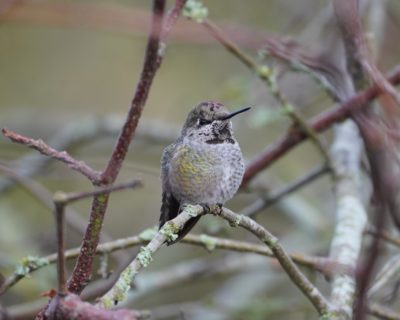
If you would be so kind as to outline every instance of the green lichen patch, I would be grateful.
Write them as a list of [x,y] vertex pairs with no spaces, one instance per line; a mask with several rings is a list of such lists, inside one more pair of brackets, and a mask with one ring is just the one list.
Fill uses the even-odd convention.
[[161,230],[160,231],[161,234],[165,235],[168,241],[171,242],[175,241],[178,237],[177,233],[179,232],[179,229],[177,225],[170,221],[166,223],[165,223]]
[[143,267],[146,268],[150,263],[153,259],[152,258],[152,252],[146,247],[141,247],[138,256],[137,255],[138,260]]
[[188,0],[185,5],[183,11],[183,16],[187,18],[191,19],[199,23],[201,23],[207,18],[208,14],[208,8],[204,6],[202,2],[197,0]]
[[38,257],[36,256],[27,256],[22,259],[20,263],[16,268],[15,273],[16,274],[20,276],[28,276],[30,272],[37,269],[47,265],[50,263],[47,259]]
[[120,302],[125,300],[129,291],[131,288],[131,283],[133,282],[134,278],[137,273],[133,268],[129,266],[121,273],[120,277],[115,285],[112,290],[112,295],[103,297],[101,302],[106,309],[109,309],[115,306]]
[[207,249],[207,250],[212,251],[216,248],[216,240],[215,238],[205,234],[202,234],[200,237],[201,242],[204,244]]
[[187,206],[184,206],[184,210],[188,215],[192,217],[196,217],[199,213],[198,206],[189,205],[185,205]]

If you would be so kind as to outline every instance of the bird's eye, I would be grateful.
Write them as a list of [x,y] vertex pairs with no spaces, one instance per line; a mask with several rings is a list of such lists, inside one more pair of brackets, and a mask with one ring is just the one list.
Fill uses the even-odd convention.
[[213,122],[205,119],[199,119],[199,125],[201,126],[205,125],[210,124]]

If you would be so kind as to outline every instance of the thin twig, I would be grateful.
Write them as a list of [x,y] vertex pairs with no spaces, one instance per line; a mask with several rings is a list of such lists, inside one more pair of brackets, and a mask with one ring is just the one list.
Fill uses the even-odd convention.
[[67,293],[66,286],[66,271],[65,248],[65,241],[64,237],[65,231],[65,224],[64,222],[65,218],[65,214],[64,210],[65,206],[65,203],[59,203],[55,197],[55,212],[57,235],[57,265],[58,287],[58,293],[63,294]]
[[[54,206],[53,197],[52,193],[45,188],[39,183],[24,175],[23,174],[1,165],[0,166],[0,172],[2,172],[9,177],[14,181],[19,184],[29,193],[43,205],[49,209],[54,214]],[[77,212],[70,208],[64,208],[65,212],[65,218],[66,224],[78,232],[81,237],[85,232],[85,228],[87,221],[78,214]],[[118,261],[125,260],[126,254],[122,252],[114,252],[113,257]],[[104,230],[102,230],[101,239],[102,242],[111,241],[112,239],[110,235]],[[0,285],[0,296],[3,291]],[[0,188],[1,191],[1,185]]]
[[[25,190],[36,199],[43,205],[49,209],[50,211],[54,212],[54,205],[52,195],[53,194],[49,191],[39,183],[7,167],[0,164],[0,171],[17,183]],[[66,213],[66,223],[79,233],[81,235],[85,233],[85,228],[86,220],[82,218],[78,213],[70,209]]]
[[264,198],[260,198],[241,211],[241,214],[247,216],[253,216],[268,207],[274,204],[279,201],[286,196],[294,192],[304,186],[314,181],[318,178],[329,172],[330,170],[327,166],[323,166],[317,168],[306,174],[302,176],[293,182],[275,191],[272,191],[269,195]]
[[368,297],[371,297],[384,287],[386,285],[390,283],[392,285],[396,282],[396,278],[400,277],[399,276],[400,270],[400,255],[398,254],[389,259],[385,264],[381,267],[379,272],[375,278],[373,283],[368,290]]
[[42,154],[56,159],[67,164],[71,169],[81,173],[89,179],[92,183],[97,184],[99,180],[100,173],[94,170],[85,163],[83,161],[79,161],[73,158],[65,151],[58,151],[50,147],[41,140],[37,140],[21,135],[10,130],[6,128],[2,128],[2,134],[13,142],[21,144],[36,150]]
[[370,303],[367,307],[367,312],[380,319],[389,320],[400,320],[400,313],[398,313],[391,309],[385,306],[380,305],[376,303]]
[[365,232],[375,237],[380,237],[388,243],[389,243],[398,247],[400,247],[400,238],[384,230],[383,230],[378,233],[376,229],[376,228],[371,225],[370,225],[366,228]]
[[113,192],[125,190],[130,188],[134,189],[142,185],[141,181],[137,179],[130,180],[131,181],[110,186],[102,187],[92,191],[67,193],[59,192],[57,199],[58,203],[62,203],[67,204],[84,199],[89,197],[107,194]]

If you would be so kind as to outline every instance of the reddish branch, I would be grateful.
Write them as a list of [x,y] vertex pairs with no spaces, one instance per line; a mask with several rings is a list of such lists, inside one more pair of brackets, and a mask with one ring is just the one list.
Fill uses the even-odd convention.
[[[335,123],[342,121],[350,116],[354,111],[358,110],[374,99],[382,93],[377,85],[374,85],[363,91],[362,91],[339,106],[328,110],[316,116],[309,121],[309,125],[317,132],[322,132]],[[247,185],[251,179],[255,177],[258,173],[270,165],[276,160],[282,156],[291,149],[306,139],[307,135],[303,132],[292,128],[286,135],[270,146],[248,164],[242,183],[242,187]],[[400,84],[400,67],[396,67],[393,71],[392,75],[388,77],[388,81],[394,85]]]
[[81,301],[77,295],[70,294],[66,296],[57,295],[50,303],[45,315],[49,319],[58,319],[81,320],[135,320],[140,319],[143,315],[137,311],[122,309],[118,310],[106,310],[98,308],[86,302]]
[[[367,38],[363,29],[361,20],[358,13],[358,1],[352,0],[335,0],[333,3],[337,20],[347,46],[351,44],[351,50],[346,54],[353,56],[349,59],[355,59],[364,73],[386,94],[393,99],[392,102],[394,102],[393,107],[389,112],[399,114],[398,107],[400,104],[400,96],[395,89],[386,79],[374,62],[368,45]],[[364,75],[362,72],[358,75],[365,81]]]
[[165,24],[163,26],[163,16],[165,1],[156,0],[154,1],[152,26],[149,37],[144,64],[140,79],[125,122],[121,131],[115,147],[106,168],[102,174],[102,182],[106,184],[114,182],[117,176],[128,151],[129,145],[132,140],[147,98],[154,77],[162,61],[163,55],[163,42],[169,33],[173,25],[176,21],[186,1],[181,0],[177,0],[174,7],[167,16]]
[[13,142],[21,144],[38,151],[42,154],[56,159],[67,164],[71,169],[81,173],[89,179],[92,183],[97,184],[100,177],[100,173],[94,170],[85,163],[83,161],[79,161],[73,158],[65,151],[58,151],[50,147],[41,140],[37,140],[23,136],[12,131],[4,127],[2,130],[3,135],[8,138]]
[[[166,37],[171,27],[178,17],[185,1],[181,0],[177,0],[167,19],[166,29],[163,29],[163,20],[165,4],[165,0],[154,0],[152,21],[150,33],[145,55],[144,63],[140,79],[125,122],[106,168],[101,175],[102,184],[107,185],[114,182],[120,170],[135,132],[137,125],[145,104],[154,77],[162,61],[163,55],[163,46],[162,42]],[[83,241],[81,249],[81,253],[78,258],[73,272],[68,284],[68,289],[74,293],[80,293],[91,276],[93,261],[95,255],[95,251],[99,241],[99,237],[108,201],[108,195],[101,195],[94,197],[90,219]]]

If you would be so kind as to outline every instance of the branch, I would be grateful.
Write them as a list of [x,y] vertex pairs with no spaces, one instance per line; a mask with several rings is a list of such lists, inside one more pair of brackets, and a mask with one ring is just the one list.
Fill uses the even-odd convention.
[[58,294],[66,294],[67,290],[66,289],[66,280],[65,245],[65,235],[64,237],[65,231],[65,214],[64,209],[66,204],[58,202],[57,203],[56,196],[54,200],[55,206],[55,210],[57,241],[57,266],[58,288]]
[[386,241],[386,242],[396,246],[399,247],[400,247],[400,238],[384,230],[383,230],[378,233],[376,229],[372,226],[370,225],[366,228],[365,232],[375,237],[379,237]]
[[[66,124],[62,129],[55,133],[47,143],[57,150],[68,150],[74,147],[81,147],[86,144],[105,136],[113,136],[118,134],[124,122],[124,117],[111,114],[98,117],[91,117],[74,119],[72,122]],[[164,145],[172,142],[176,137],[179,132],[178,128],[158,121],[142,119],[135,133],[136,137],[158,143]],[[52,158],[43,156],[36,152],[31,152],[12,162],[12,170],[20,177],[31,177],[37,174],[42,170],[45,169]],[[13,186],[16,181],[5,177],[0,177],[0,193]],[[68,218],[69,214],[65,216]]]
[[[269,248],[254,243],[210,236],[206,235],[195,235],[189,234],[179,241],[179,243],[194,245],[203,247],[210,251],[218,249],[242,252],[253,253],[269,257],[274,258],[273,254]],[[22,262],[16,269],[11,276],[5,279],[0,288],[0,295],[33,272],[56,262],[58,255],[54,253],[44,257],[30,258],[24,258]],[[96,249],[96,255],[102,255],[140,245],[144,245],[148,244],[156,233],[155,229],[147,229],[139,235],[125,238],[118,239],[100,244]],[[343,268],[345,266],[339,266],[332,260],[326,257],[310,256],[296,253],[290,254],[294,262],[300,266],[312,269],[318,271],[327,276],[332,276],[331,270],[335,267]],[[77,257],[80,252],[80,247],[65,250],[65,259],[69,260]]]
[[[363,205],[359,191],[359,180],[361,173],[360,165],[361,161],[362,143],[358,130],[354,122],[349,120],[335,128],[335,137],[331,152],[334,165],[335,176],[336,206],[336,225],[331,245],[331,250],[330,257],[337,262],[348,266],[354,270],[356,269],[361,250],[363,235],[363,231],[367,223],[367,214]],[[353,312],[353,304],[356,288],[355,275],[336,274],[332,280],[331,301],[343,314],[345,318],[351,319]]]
[[371,314],[380,319],[389,320],[400,320],[400,314],[385,306],[380,305],[376,303],[370,303],[367,307],[367,312]]
[[134,189],[143,185],[139,179],[134,179],[128,182],[110,186],[104,187],[99,188],[95,190],[84,192],[75,192],[71,193],[57,192],[55,196],[55,200],[54,200],[56,204],[62,204],[64,205],[81,200],[85,198],[107,194],[113,192],[120,191],[128,189]]
[[57,295],[51,302],[46,312],[45,317],[50,319],[69,320],[90,320],[94,319],[99,320],[121,319],[128,320],[135,320],[148,318],[150,312],[142,312],[124,309],[116,310],[106,310],[97,308],[89,303],[80,300],[79,296],[73,294],[69,294],[66,296]]
[[[104,184],[110,184],[114,182],[121,168],[131,142],[133,137],[150,90],[151,85],[155,75],[162,61],[164,50],[162,42],[164,12],[165,4],[165,0],[154,0],[153,5],[153,13],[150,33],[147,45],[143,67],[139,81],[127,116],[118,138],[110,159],[105,169],[102,173],[101,177]],[[174,13],[173,20],[169,23],[169,27],[178,18],[179,8],[175,14],[176,10],[171,11]],[[181,9],[181,0],[174,4]]]
[[279,201],[286,196],[294,192],[304,186],[314,181],[326,173],[330,171],[327,166],[322,166],[302,176],[293,182],[275,191],[272,191],[269,195],[264,198],[259,199],[255,201],[246,208],[242,210],[241,214],[247,216],[253,216],[268,207],[274,204]]
[[[0,165],[0,171],[11,178],[12,180],[21,185],[23,189],[24,189],[40,202],[44,206],[54,213],[54,209],[53,194],[51,193],[45,188],[42,185],[19,172],[10,169],[4,166]],[[70,208],[65,208],[65,217],[67,225],[69,226],[81,235],[85,233],[85,227],[87,223],[86,219],[82,218],[78,213]],[[113,255],[116,260],[121,261],[121,259],[125,260],[127,254],[120,252],[113,254]],[[110,241],[112,238],[105,232],[107,231],[103,230],[101,236],[101,242]],[[0,295],[3,293],[2,286],[0,286]],[[0,184],[0,194],[1,192],[1,182]]]
[[[372,59],[372,55],[369,49],[367,40],[358,12],[358,1],[353,1],[334,0],[333,4],[338,22],[338,24],[341,29],[346,46],[351,43],[351,47],[347,54],[352,54],[353,56],[364,72],[379,88],[385,94],[390,97],[397,106],[396,110],[392,108],[389,112],[399,116],[400,96],[391,83],[387,81]],[[360,78],[364,78],[364,74]]]
[[201,206],[187,206],[177,217],[165,223],[163,227],[160,230],[145,247],[141,247],[140,252],[136,257],[121,274],[118,280],[112,288],[102,297],[98,301],[97,305],[107,309],[117,305],[120,302],[126,299],[126,296],[137,273],[143,268],[147,267],[153,259],[153,256],[165,242],[174,240],[177,238],[177,234],[190,219],[199,215],[203,214],[204,210]]
[[321,317],[330,317],[335,311],[326,299],[320,292],[304,275],[298,268],[283,247],[279,243],[278,239],[266,230],[266,229],[250,218],[245,216],[239,215],[225,208],[219,212],[214,212],[214,214],[218,215],[229,222],[233,226],[241,226],[252,233],[269,247],[279,262],[282,267],[294,283],[303,293],[307,297],[317,310]]
[[42,154],[51,157],[67,164],[71,169],[76,171],[82,174],[88,178],[92,183],[97,184],[99,181],[100,173],[96,171],[91,168],[85,163],[83,161],[79,161],[73,158],[65,151],[58,151],[52,148],[47,145],[41,140],[35,140],[16,133],[4,127],[2,130],[3,135],[8,138],[13,142],[21,144],[36,150]]
[[[120,170],[135,132],[149,92],[154,77],[162,61],[164,52],[162,43],[173,23],[175,23],[178,17],[183,4],[181,0],[177,0],[167,19],[168,23],[167,28],[163,34],[163,20],[165,0],[154,0],[153,9],[153,14],[151,28],[146,50],[142,72],[127,116],[110,159],[105,169],[101,175],[102,184],[112,184],[115,180]],[[68,282],[68,288],[71,292],[80,293],[90,277],[96,248],[98,244],[101,228],[97,227],[102,225],[108,202],[108,195],[94,196],[90,219],[81,249],[81,253],[78,258],[72,275]]]
[[[316,116],[309,121],[309,125],[317,132],[322,132],[329,128],[335,123],[340,122],[351,116],[352,112],[360,109],[368,103],[373,100],[382,93],[377,85],[373,85],[365,90],[358,93],[339,106],[328,110]],[[248,164],[242,183],[242,187],[246,186],[258,173],[270,165],[294,147],[307,138],[307,135],[301,131],[297,130],[290,130],[285,136],[281,137],[278,141],[271,145]],[[395,85],[400,84],[400,66],[393,69],[391,76],[388,77],[388,81]]]
[[400,270],[400,255],[398,254],[389,259],[383,266],[379,272],[376,276],[372,285],[368,290],[368,297],[372,297],[374,295],[386,285],[389,283],[391,284],[396,283],[396,278],[399,278]]

